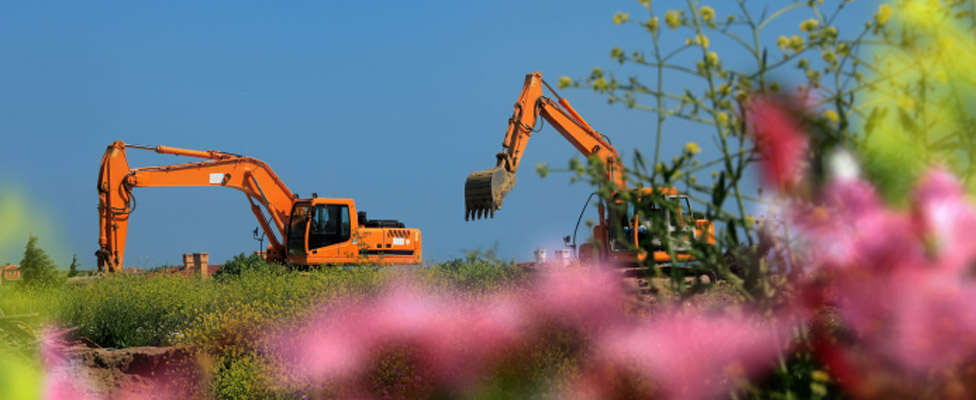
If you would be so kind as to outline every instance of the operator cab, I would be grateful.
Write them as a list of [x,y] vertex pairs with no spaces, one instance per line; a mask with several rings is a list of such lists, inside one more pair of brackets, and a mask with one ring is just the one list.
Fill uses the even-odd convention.
[[[690,248],[690,240],[694,237],[695,229],[695,224],[692,217],[691,205],[687,196],[674,193],[665,193],[664,198],[671,203],[671,208],[654,202],[650,196],[640,196],[639,200],[642,204],[639,211],[632,202],[624,200],[619,192],[612,200],[618,207],[611,207],[610,214],[610,250],[616,252],[630,251],[634,248],[639,248],[642,243],[651,236],[655,229],[655,223],[663,223],[676,251],[682,251]],[[666,248],[659,238],[651,238],[652,247],[656,251],[662,251]]]
[[288,223],[285,243],[287,262],[296,265],[346,264],[397,265],[418,264],[422,262],[421,237],[419,230],[405,227],[403,222],[388,219],[376,220],[366,219],[366,212],[358,212],[352,199],[319,198],[315,197],[309,199],[299,199],[294,202]]
[[[349,241],[351,237],[350,208],[347,204],[337,204],[323,203],[314,200],[297,202],[293,209],[289,224],[287,243],[288,256],[303,256],[316,249]],[[308,240],[306,249],[306,235]]]

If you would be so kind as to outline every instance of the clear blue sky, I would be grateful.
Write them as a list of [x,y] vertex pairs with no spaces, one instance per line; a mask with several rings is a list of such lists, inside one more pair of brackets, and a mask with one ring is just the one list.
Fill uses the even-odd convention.
[[[99,161],[106,146],[113,140],[205,150],[213,149],[252,156],[267,162],[293,191],[303,196],[350,197],[373,218],[395,218],[423,231],[425,258],[441,261],[464,255],[463,249],[496,248],[503,259],[528,260],[534,247],[560,248],[562,236],[570,234],[590,189],[559,173],[542,180],[534,174],[537,161],[562,168],[576,152],[551,126],[532,136],[515,189],[492,221],[464,222],[463,183],[469,172],[492,167],[525,74],[539,70],[553,84],[561,75],[584,77],[592,67],[646,74],[651,70],[623,70],[607,57],[612,47],[649,50],[649,41],[637,26],[617,27],[610,21],[617,10],[631,11],[635,18],[647,18],[635,1],[550,0],[494,1],[326,2],[3,2],[0,8],[0,218],[15,207],[22,221],[0,221],[0,263],[19,261],[28,232],[34,232],[59,264],[65,267],[76,252],[84,268],[94,268],[98,232],[96,180]],[[148,267],[178,263],[183,252],[207,251],[215,263],[259,247],[250,235],[257,224],[242,193],[222,188],[137,188],[138,208],[131,218],[126,266]],[[588,90],[568,89],[561,92],[595,128],[608,136],[626,157],[636,148],[647,154],[653,153],[653,114],[607,105],[605,97]],[[710,136],[679,127],[664,140],[663,156],[676,156],[687,141],[699,141],[709,152]],[[132,167],[184,162],[191,160],[129,150]],[[853,21],[868,20],[877,3],[858,0]],[[734,52],[723,52],[723,62],[735,62]],[[655,2],[661,16],[668,2]]]

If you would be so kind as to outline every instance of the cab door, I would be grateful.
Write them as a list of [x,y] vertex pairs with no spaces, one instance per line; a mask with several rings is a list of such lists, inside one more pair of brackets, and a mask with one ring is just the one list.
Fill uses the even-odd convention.
[[334,263],[338,262],[340,244],[350,241],[351,237],[350,214],[348,205],[343,204],[317,204],[312,207],[308,231],[308,248],[310,261],[317,263]]
[[295,204],[289,221],[288,234],[286,242],[287,256],[298,256],[303,257],[307,255],[307,245],[306,240],[308,228],[309,216],[311,205],[307,202],[300,202]]

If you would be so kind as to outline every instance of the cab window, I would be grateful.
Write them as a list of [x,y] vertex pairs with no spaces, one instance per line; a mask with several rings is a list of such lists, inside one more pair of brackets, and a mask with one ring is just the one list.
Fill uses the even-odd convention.
[[312,208],[309,229],[309,248],[313,249],[344,242],[350,240],[349,209],[347,205],[317,205]]

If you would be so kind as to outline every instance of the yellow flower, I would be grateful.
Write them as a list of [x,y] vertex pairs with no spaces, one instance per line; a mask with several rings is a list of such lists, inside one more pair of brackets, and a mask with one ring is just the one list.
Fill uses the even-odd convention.
[[841,56],[845,56],[849,54],[850,48],[849,44],[844,43],[840,43],[837,47],[837,51]]
[[666,13],[665,18],[666,24],[671,30],[675,29],[681,25],[681,16],[682,12],[679,10],[671,10]]
[[832,123],[837,123],[839,120],[839,116],[837,113],[834,109],[829,109],[825,111],[824,111],[822,115],[825,118]]
[[785,36],[780,36],[777,41],[777,46],[782,50],[786,50],[788,46],[789,47],[791,42],[790,39]]
[[803,49],[804,45],[804,39],[797,35],[792,35],[790,39],[790,47],[795,51],[799,51]]
[[[714,65],[718,65],[719,61],[719,57],[714,51],[710,51],[706,53],[706,60],[709,64]],[[706,39],[706,44],[707,42],[707,37]]]
[[822,59],[828,63],[832,63],[836,61],[836,57],[835,53],[831,50],[826,50],[822,52]]
[[561,89],[565,88],[571,85],[572,81],[571,77],[565,76],[561,76],[558,81],[558,87]]
[[708,37],[703,34],[697,34],[695,38],[695,43],[702,46],[703,48],[707,49],[709,46],[709,42]]
[[874,16],[876,23],[880,26],[884,26],[888,21],[892,15],[893,11],[891,7],[887,4],[883,4],[879,6],[878,12]]
[[731,87],[728,85],[723,83],[719,85],[718,90],[719,94],[723,96],[727,95],[731,93]]
[[815,19],[811,18],[801,23],[800,26],[801,31],[806,32],[811,32],[817,29],[819,25],[819,22]]
[[592,86],[597,90],[604,90],[607,86],[608,84],[606,79],[602,77],[599,78],[593,81]]
[[913,111],[915,107],[915,101],[911,97],[905,96],[900,96],[897,101],[898,107],[907,112]]
[[700,14],[703,20],[707,22],[709,22],[713,20],[715,16],[715,12],[713,8],[709,6],[703,6],[700,10]]
[[650,18],[645,25],[645,26],[649,32],[650,31],[652,34],[656,33],[659,27],[659,18],[655,16],[655,17]]
[[829,382],[830,380],[830,376],[827,372],[820,370],[816,370],[811,373],[811,377],[814,381],[825,382]]
[[751,215],[747,215],[745,218],[745,223],[748,227],[749,226],[755,225],[757,221],[755,217]]
[[684,150],[687,152],[691,154],[696,154],[702,152],[698,144],[694,142],[689,142],[685,145]]
[[720,125],[725,125],[727,124],[729,119],[729,115],[728,114],[724,112],[720,112],[716,117],[717,123]]
[[952,38],[948,37],[943,37],[939,39],[938,44],[938,49],[941,51],[947,51],[953,48],[954,46],[954,42]]
[[833,38],[837,36],[838,32],[837,28],[832,26],[829,26],[823,29],[825,36]]
[[613,16],[613,20],[614,24],[619,25],[625,22],[629,19],[629,15],[628,13],[620,12],[619,11]]

